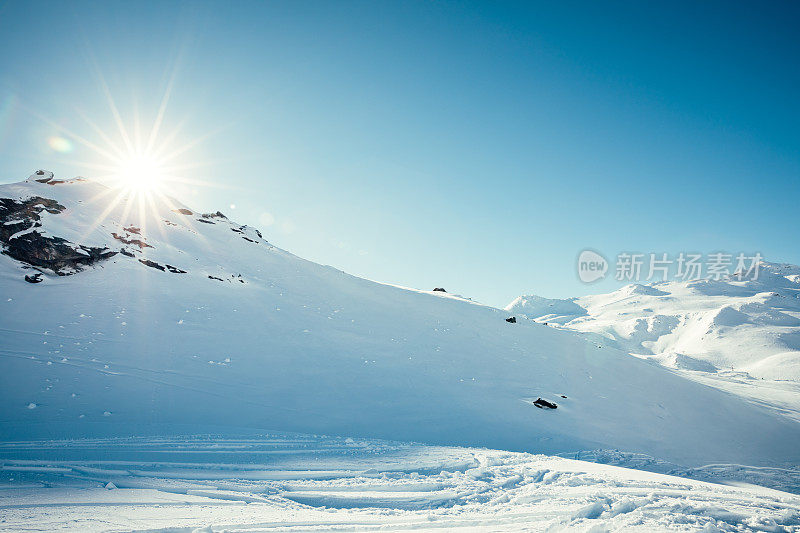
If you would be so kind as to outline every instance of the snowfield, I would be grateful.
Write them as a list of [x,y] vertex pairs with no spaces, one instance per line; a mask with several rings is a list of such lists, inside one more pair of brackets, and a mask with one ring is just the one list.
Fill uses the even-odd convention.
[[[382,525],[397,529],[483,528],[487,530],[603,527],[641,529],[753,528],[776,532],[797,527],[797,498],[785,492],[800,488],[800,393],[796,382],[754,379],[742,369],[766,359],[749,359],[727,375],[720,359],[682,350],[693,369],[676,368],[638,348],[673,326],[669,317],[639,326],[619,325],[632,335],[574,331],[579,327],[551,327],[522,317],[524,309],[499,310],[447,293],[407,289],[365,280],[299,258],[271,245],[257,229],[237,224],[221,213],[201,214],[171,199],[135,197],[88,180],[57,180],[43,171],[23,182],[0,186],[0,447],[4,475],[2,528],[113,530],[213,527],[217,530],[368,529]],[[713,332],[722,339],[735,328],[755,324],[752,295],[731,304],[748,322],[726,310]],[[652,471],[646,472],[515,452],[556,454]],[[233,437],[275,430],[310,435],[338,435],[352,440],[279,434],[242,440]],[[563,313],[581,313],[588,324],[594,310],[575,300],[559,309]],[[773,322],[757,327],[794,328],[784,317],[758,310]],[[734,488],[705,481],[764,485]],[[744,329],[734,342],[750,342]],[[178,438],[211,433],[215,438]]]
[[567,299],[548,299],[536,296],[521,296],[505,308],[510,312],[521,314],[538,321],[561,325],[571,329],[598,334],[626,351],[644,355],[662,364],[678,369],[711,373],[742,372],[759,379],[800,381],[800,266],[761,262],[757,279],[738,280],[734,275],[728,279],[660,282],[647,285],[635,284],[626,286],[612,293]]
[[300,435],[273,434],[246,438],[117,439],[6,443],[0,447],[0,457],[26,458],[5,461],[0,476],[0,531],[108,531],[243,532],[333,530],[338,531],[449,531],[662,531],[800,531],[800,496],[754,486],[736,487],[554,457],[472,448],[439,447],[381,441]]
[[659,282],[647,285],[631,284],[611,293],[564,299],[548,299],[533,295],[520,296],[505,308],[508,312],[562,329],[582,332],[590,339],[608,344],[664,367],[686,378],[738,396],[748,401],[769,406],[795,421],[800,421],[800,267],[787,264],[761,262],[757,279],[738,280],[735,275],[726,279]]

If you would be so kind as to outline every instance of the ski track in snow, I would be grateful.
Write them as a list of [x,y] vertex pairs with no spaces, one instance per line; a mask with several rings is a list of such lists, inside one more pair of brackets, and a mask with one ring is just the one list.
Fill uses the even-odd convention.
[[179,438],[128,438],[14,442],[0,443],[0,531],[92,531],[233,532],[330,530],[341,531],[469,530],[474,531],[600,531],[608,530],[800,531],[800,496],[754,486],[736,487],[556,457],[473,448],[439,447],[383,441],[288,434],[271,434],[238,438],[189,437]]

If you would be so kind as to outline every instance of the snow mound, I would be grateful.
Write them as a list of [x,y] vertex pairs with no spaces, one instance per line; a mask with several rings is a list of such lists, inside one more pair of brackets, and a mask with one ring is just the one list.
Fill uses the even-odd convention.
[[618,290],[620,295],[627,297],[643,295],[646,296],[664,296],[669,295],[669,292],[662,291],[651,285],[637,284],[630,284]]
[[748,315],[736,310],[729,306],[725,306],[715,313],[712,319],[712,324],[716,326],[720,326],[735,327],[744,324],[748,322]]
[[553,322],[558,322],[573,319],[586,314],[586,310],[575,303],[573,299],[549,299],[533,295],[525,295],[519,297],[506,307],[505,310],[511,313]]

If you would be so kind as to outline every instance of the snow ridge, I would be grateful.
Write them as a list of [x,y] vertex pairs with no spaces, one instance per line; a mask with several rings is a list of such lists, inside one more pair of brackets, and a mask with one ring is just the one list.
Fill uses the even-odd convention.
[[726,279],[661,282],[648,285],[632,284],[608,294],[587,296],[565,300],[551,300],[534,296],[521,296],[505,308],[510,312],[524,315],[536,321],[554,323],[575,330],[596,334],[612,341],[623,350],[646,356],[670,367],[707,372],[743,372],[760,379],[800,381],[800,267],[788,264],[761,262],[758,280],[740,280],[733,277]]

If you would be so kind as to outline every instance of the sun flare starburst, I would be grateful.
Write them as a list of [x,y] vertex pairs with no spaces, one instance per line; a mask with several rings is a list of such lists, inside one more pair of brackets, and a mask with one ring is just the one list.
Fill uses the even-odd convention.
[[162,233],[165,214],[176,209],[174,196],[197,193],[203,187],[225,187],[219,183],[198,179],[197,172],[210,163],[198,157],[196,150],[201,143],[224,128],[211,131],[189,140],[181,139],[181,134],[187,124],[187,119],[179,121],[167,131],[165,117],[175,77],[174,71],[163,93],[160,104],[153,108],[152,121],[149,129],[143,129],[139,107],[135,100],[130,110],[130,123],[126,123],[101,73],[97,69],[96,76],[109,108],[113,126],[104,128],[80,110],[76,109],[77,114],[91,130],[90,134],[79,133],[31,109],[31,113],[49,125],[58,135],[50,138],[47,143],[54,151],[64,154],[75,151],[89,157],[69,162],[89,171],[90,177],[108,186],[89,201],[103,204],[103,212],[87,231],[91,231],[119,208],[123,208],[116,216],[120,224],[132,224],[144,229],[150,221]]

